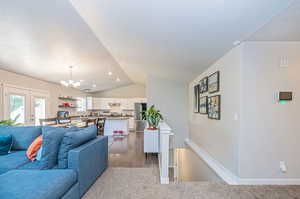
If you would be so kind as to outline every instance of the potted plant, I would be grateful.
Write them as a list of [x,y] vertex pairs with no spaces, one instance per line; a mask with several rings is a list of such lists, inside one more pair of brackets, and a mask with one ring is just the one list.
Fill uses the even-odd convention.
[[144,112],[144,115],[146,120],[148,124],[147,128],[144,131],[144,152],[147,156],[147,153],[158,153],[159,151],[159,131],[158,129],[159,123],[162,119],[163,121],[163,117],[161,114],[159,110],[155,109],[155,107],[153,104],[148,110]]
[[145,119],[146,119],[148,123],[148,128],[146,129],[151,130],[157,130],[158,128],[159,123],[162,119],[163,121],[163,116],[161,114],[159,110],[155,109],[155,107],[153,104],[146,112],[145,110],[145,115],[144,113]]
[[17,123],[17,121],[20,116],[21,115],[18,115],[14,118],[16,119],[2,120],[0,121],[0,125],[13,126],[18,126],[21,124]]

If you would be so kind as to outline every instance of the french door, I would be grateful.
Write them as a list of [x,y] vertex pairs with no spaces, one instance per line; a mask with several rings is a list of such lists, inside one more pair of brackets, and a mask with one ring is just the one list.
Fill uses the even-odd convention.
[[17,123],[25,125],[39,125],[39,120],[47,117],[48,107],[48,100],[49,96],[47,93],[35,91],[27,89],[19,88],[11,86],[4,86],[3,90],[4,98],[4,119],[13,119],[17,118]]

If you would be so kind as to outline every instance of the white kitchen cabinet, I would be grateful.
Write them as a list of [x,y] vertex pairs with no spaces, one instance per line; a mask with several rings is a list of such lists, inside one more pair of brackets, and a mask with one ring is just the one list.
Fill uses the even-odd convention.
[[92,110],[93,108],[93,97],[88,97],[86,98],[87,102],[86,100],[87,106],[87,110]]
[[101,98],[93,98],[93,109],[101,109]]
[[112,108],[109,104],[115,103],[119,103],[120,105],[120,109],[123,110],[134,110],[135,106],[133,105],[136,103],[147,103],[147,99],[145,98],[103,98],[91,97],[87,97],[87,108],[88,110],[97,109],[112,109]]
[[135,105],[133,104],[135,104],[135,100],[133,99],[128,99],[128,109],[134,110],[135,109]]
[[127,110],[133,110],[134,108],[134,103],[132,99],[128,98],[126,99],[122,99],[121,104],[123,111],[124,109]]
[[100,98],[100,102],[101,106],[100,104],[100,109],[111,109],[111,106],[110,108],[109,103],[111,103],[110,98]]

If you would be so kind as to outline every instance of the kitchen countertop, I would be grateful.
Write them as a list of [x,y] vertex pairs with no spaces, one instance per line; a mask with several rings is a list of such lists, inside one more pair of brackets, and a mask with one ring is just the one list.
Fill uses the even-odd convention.
[[130,118],[128,117],[105,117],[107,121],[108,120],[127,120]]

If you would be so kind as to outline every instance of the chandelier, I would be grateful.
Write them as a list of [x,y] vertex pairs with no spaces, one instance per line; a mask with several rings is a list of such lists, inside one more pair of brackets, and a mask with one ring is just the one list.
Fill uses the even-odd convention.
[[72,87],[76,88],[80,86],[81,85],[81,81],[77,81],[73,80],[73,68],[75,67],[71,66],[69,67],[70,71],[70,79],[68,80],[61,80],[60,83],[64,86],[68,87]]

